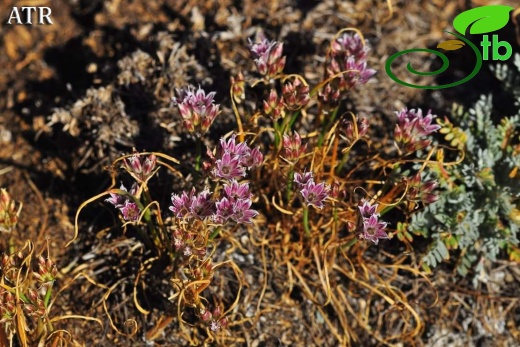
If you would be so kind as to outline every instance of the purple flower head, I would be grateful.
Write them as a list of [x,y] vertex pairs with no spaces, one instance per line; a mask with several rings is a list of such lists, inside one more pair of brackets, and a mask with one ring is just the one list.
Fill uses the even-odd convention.
[[252,43],[250,39],[250,50],[253,57],[259,73],[263,76],[270,79],[282,72],[285,65],[286,57],[282,56],[283,44],[276,41],[271,41],[264,37],[261,37],[261,41],[257,43]]
[[[111,197],[105,200],[105,201],[110,203],[120,210],[123,216],[123,219],[127,221],[137,221],[140,213],[140,210],[138,206],[131,197],[127,195],[114,193],[110,193]],[[129,194],[133,196],[137,193],[138,185],[135,181],[130,190]],[[125,192],[128,192],[125,186],[122,183],[119,189]]]
[[316,184],[313,180],[309,180],[300,191],[305,203],[308,205],[312,205],[319,209],[323,208],[323,204],[325,200],[329,195],[330,187],[324,183]]
[[201,220],[212,215],[213,213],[213,207],[214,205],[211,199],[211,194],[208,190],[204,190],[195,197],[192,198],[189,208],[191,215]]
[[229,220],[234,214],[234,206],[231,200],[225,197],[218,201],[216,203],[216,212],[213,217],[215,223],[219,224],[223,224]]
[[421,108],[415,111],[415,109],[408,110],[405,107],[402,111],[396,112],[398,119],[394,133],[394,139],[401,149],[407,154],[420,150],[430,145],[431,140],[423,138],[440,129],[440,125],[430,124],[435,116],[431,114],[430,110],[424,118]]
[[359,61],[351,56],[346,59],[345,65],[345,69],[342,71],[347,71],[344,77],[348,89],[351,89],[360,84],[366,84],[370,78],[376,74],[376,70],[367,67],[366,61]]
[[253,218],[259,214],[257,211],[250,209],[252,202],[250,199],[240,199],[235,201],[233,207],[233,214],[231,217],[236,223],[245,224],[251,224]]
[[206,95],[205,91],[199,87],[196,92],[194,86],[188,86],[186,89],[177,90],[178,98],[173,98],[174,104],[176,104],[183,119],[186,129],[191,132],[196,132],[200,135],[205,134],[217,116],[220,112],[220,105],[214,103],[215,92],[211,92]]
[[377,210],[378,204],[371,205],[367,200],[363,199],[362,201],[362,205],[357,207],[360,211],[362,218],[368,218],[372,216],[372,215],[379,216],[377,212]]
[[233,156],[241,156],[245,155],[250,151],[246,143],[244,142],[236,144],[236,136],[234,133],[227,141],[223,138],[221,138],[220,142],[221,148],[223,153],[228,153],[232,155]]
[[241,183],[243,184],[238,183],[234,178],[230,182],[225,184],[223,189],[227,196],[230,200],[235,201],[239,199],[251,199],[252,194],[250,193],[249,188],[249,183]]
[[172,194],[171,200],[173,205],[168,208],[174,213],[176,218],[184,218],[185,216],[189,216],[190,210],[195,192],[194,188],[188,193],[185,191],[183,191],[180,196],[176,194]]
[[260,151],[258,147],[253,148],[255,149],[250,150],[244,155],[242,156],[240,161],[241,165],[242,165],[248,169],[255,167],[260,166],[263,161],[263,155]]
[[222,158],[216,161],[216,167],[214,171],[215,176],[225,179],[232,180],[230,179],[235,179],[246,176],[245,168],[241,165],[241,161],[239,156],[233,156],[227,152],[222,155]]
[[298,188],[298,189],[302,189],[305,186],[310,182],[314,182],[312,172],[305,172],[302,174],[298,173],[294,173],[294,177],[293,181],[297,184]]
[[327,68],[327,72],[329,77],[341,75],[332,82],[334,88],[343,91],[352,89],[358,85],[367,83],[370,78],[375,75],[376,71],[367,67],[367,60],[368,47],[364,46],[359,35],[357,33],[353,35],[345,33],[333,42],[331,48],[331,54],[332,58]]
[[363,218],[363,230],[357,235],[361,239],[369,240],[378,245],[379,239],[389,239],[389,237],[385,230],[387,223],[378,220],[378,216],[374,214],[367,218]]
[[[105,199],[105,201],[110,203],[114,205],[116,208],[120,208],[123,207],[126,200],[126,196],[115,193],[110,193],[111,198]],[[125,186],[121,183],[120,190],[127,192],[127,190]]]
[[285,152],[285,158],[290,161],[296,160],[304,153],[306,149],[306,145],[302,145],[301,136],[296,132],[291,136],[284,134],[283,139],[283,145]]
[[218,159],[213,158],[215,164],[212,172],[214,176],[229,180],[233,179],[237,179],[246,175],[246,171],[253,167],[258,166],[263,162],[263,156],[258,147],[252,149],[244,142],[236,144],[235,140],[236,138],[234,134],[231,138],[226,141],[225,139],[221,139],[221,150]]
[[131,202],[127,199],[124,203],[124,206],[120,208],[121,213],[122,213],[124,220],[128,221],[132,221],[134,222],[138,220],[140,214],[140,210],[138,206],[135,202]]
[[359,34],[355,33],[356,34],[348,33],[344,33],[341,37],[337,38],[332,44],[331,48],[331,52],[333,56],[343,55],[352,56],[359,61],[366,60],[369,49],[366,45],[364,45]]

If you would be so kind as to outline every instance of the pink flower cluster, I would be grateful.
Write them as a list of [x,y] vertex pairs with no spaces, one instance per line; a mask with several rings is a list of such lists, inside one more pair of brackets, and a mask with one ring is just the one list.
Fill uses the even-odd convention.
[[366,59],[369,49],[362,41],[358,34],[352,34],[346,33],[334,41],[331,48],[331,54],[332,58],[327,70],[329,76],[333,76],[340,73],[343,73],[339,80],[339,90],[349,90],[360,84],[365,84],[376,72],[376,70],[368,68]]
[[221,138],[220,145],[221,145],[220,158],[215,161],[215,167],[212,172],[214,176],[227,180],[238,179],[246,176],[246,171],[261,164],[263,160],[263,156],[258,147],[252,149],[244,142],[236,144],[236,135],[234,135],[227,141]]
[[195,132],[200,135],[205,134],[217,116],[220,112],[220,104],[214,104],[215,91],[206,95],[205,91],[199,87],[196,92],[194,86],[190,86],[186,88],[177,90],[178,98],[173,98],[173,102],[177,105],[184,122],[184,125],[189,132]]
[[[124,220],[133,222],[137,221],[141,212],[136,202],[128,195],[124,194],[110,193],[111,197],[105,200],[105,201],[110,203],[120,210]],[[137,183],[134,183],[129,193],[129,194],[133,196],[137,193],[138,187]],[[122,183],[119,189],[125,192],[128,192],[125,186]]]
[[399,147],[407,154],[423,149],[431,144],[431,140],[424,138],[442,127],[439,125],[431,124],[434,117],[429,110],[425,117],[424,117],[421,109],[416,110],[414,109],[408,110],[405,107],[402,111],[396,112],[398,119],[394,132],[394,138]]
[[209,219],[218,224],[224,224],[230,221],[242,224],[252,223],[252,219],[258,215],[257,211],[251,209],[252,201],[248,183],[240,183],[236,180],[245,177],[246,171],[261,164],[263,160],[263,156],[258,147],[251,149],[245,142],[237,144],[235,134],[229,140],[221,139],[220,144],[221,148],[218,160],[210,152],[214,167],[211,173],[217,178],[224,179],[223,194],[216,200],[211,200],[211,193],[207,190],[197,194],[193,188],[191,192],[183,192],[179,195],[172,193],[172,206],[169,208],[177,218],[190,219],[195,218],[200,220]]
[[379,220],[379,215],[377,211],[378,204],[371,205],[368,201],[362,199],[362,205],[358,207],[360,212],[361,218],[358,222],[358,226],[357,235],[359,239],[369,240],[378,245],[379,239],[388,239],[389,237],[385,230],[387,223]]
[[169,208],[177,218],[184,218],[188,219],[195,218],[201,220],[212,215],[214,211],[213,206],[213,202],[211,199],[211,194],[207,189],[198,194],[195,194],[195,188],[191,188],[193,189],[188,193],[184,191],[181,195],[173,194],[171,198],[173,204]]
[[248,224],[252,223],[252,219],[258,215],[257,211],[250,209],[252,202],[251,198],[252,196],[249,190],[249,183],[239,183],[235,180],[232,180],[224,185],[224,190],[225,196],[221,198],[221,200],[216,203],[216,213],[214,217],[214,221],[219,224],[223,224],[230,220],[240,224]]
[[282,56],[283,44],[276,41],[271,41],[264,37],[263,37],[259,43],[252,43],[250,40],[250,50],[253,57],[259,73],[266,78],[270,79],[282,72],[286,61],[286,57]]
[[296,183],[304,202],[307,206],[312,205],[315,207],[320,209],[324,207],[324,202],[329,195],[330,190],[330,186],[322,182],[323,183],[315,184],[312,172],[306,172],[302,174],[298,173],[294,173],[294,182]]

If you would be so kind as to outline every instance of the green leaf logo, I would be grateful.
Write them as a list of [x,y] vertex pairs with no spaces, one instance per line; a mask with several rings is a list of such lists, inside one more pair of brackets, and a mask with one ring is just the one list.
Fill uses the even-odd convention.
[[446,40],[448,41],[444,41],[438,44],[437,47],[438,48],[446,50],[457,50],[461,48],[465,45],[463,41],[459,40]]
[[469,34],[483,34],[499,30],[505,26],[508,22],[510,17],[509,12],[513,10],[513,7],[501,5],[488,5],[465,11],[460,14],[454,19],[453,24],[454,28],[464,36],[468,27],[470,27]]

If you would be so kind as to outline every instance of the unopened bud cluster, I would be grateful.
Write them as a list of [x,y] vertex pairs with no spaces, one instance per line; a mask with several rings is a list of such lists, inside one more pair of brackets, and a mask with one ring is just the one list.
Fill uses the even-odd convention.
[[289,134],[284,134],[283,139],[284,158],[289,161],[294,162],[298,160],[300,156],[304,154],[307,148],[307,145],[302,145],[302,141],[300,135],[295,131],[292,136],[288,135]]
[[232,93],[234,101],[238,104],[242,103],[245,99],[245,81],[242,72],[239,72],[237,76],[238,77],[231,77]]
[[438,182],[434,180],[429,180],[422,183],[421,175],[422,174],[418,173],[408,180],[408,188],[406,198],[410,201],[416,202],[420,201],[424,204],[429,204],[434,202],[438,200],[437,194],[433,193],[434,189],[438,187]]
[[284,85],[282,89],[283,102],[285,107],[290,111],[294,111],[298,110],[307,104],[310,100],[310,96],[309,94],[310,90],[308,84],[304,83],[299,79],[295,79],[294,82],[289,82]]
[[263,101],[263,106],[264,114],[270,116],[271,119],[276,120],[284,116],[285,114],[283,97],[279,97],[275,89],[271,89],[269,94],[268,99]]
[[56,266],[54,262],[49,258],[46,259],[42,256],[38,256],[38,272],[33,272],[33,274],[42,285],[52,284],[56,280],[58,271]]
[[343,133],[339,135],[344,139],[350,144],[361,138],[367,134],[369,128],[369,124],[367,118],[360,118],[356,117],[356,125],[351,121],[343,121],[342,123],[343,129]]
[[0,191],[0,231],[5,232],[11,232],[15,227],[18,221],[20,210],[21,212],[21,204],[16,203],[16,201],[12,199],[6,189],[2,188]]
[[22,263],[24,258],[23,252],[18,252],[10,255],[3,254],[0,262],[2,277],[3,275],[4,279],[11,283],[15,283],[18,274],[18,270]]
[[31,301],[28,303],[24,303],[24,308],[27,314],[32,317],[37,318],[41,318],[45,316],[47,312],[44,302],[37,291],[33,289],[29,289],[27,294],[27,298]]
[[[16,322],[15,317],[21,314],[39,320],[47,317],[48,309],[43,298],[47,295],[58,275],[58,271],[54,262],[49,258],[45,258],[40,255],[37,262],[38,266],[37,271],[28,271],[30,267],[27,256],[21,251],[8,255],[3,253],[0,259],[0,272],[1,276],[0,281],[3,285],[0,289],[0,323],[9,325]],[[22,279],[19,275],[22,272],[30,274]],[[23,312],[18,308],[23,308]]]
[[14,294],[4,289],[0,289],[0,323],[2,324],[11,323],[17,312],[16,301]]

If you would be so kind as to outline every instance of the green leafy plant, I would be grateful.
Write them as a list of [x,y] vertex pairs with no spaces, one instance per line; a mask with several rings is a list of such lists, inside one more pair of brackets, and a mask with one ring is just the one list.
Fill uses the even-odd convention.
[[[486,273],[484,265],[486,260],[494,261],[507,251],[511,260],[518,260],[518,247],[519,213],[518,206],[520,199],[519,171],[520,163],[520,111],[515,115],[500,119],[498,123],[493,121],[493,105],[491,96],[483,95],[468,112],[455,104],[452,114],[453,124],[447,120],[438,122],[444,127],[439,131],[445,134],[445,139],[464,151],[458,159],[461,165],[445,166],[439,164],[436,169],[442,191],[437,202],[412,216],[410,229],[432,239],[431,247],[423,259],[426,267],[434,267],[444,260],[449,259],[450,254],[456,254],[457,270],[462,275],[466,275],[472,267],[481,276]],[[509,90],[517,98],[516,106],[520,105],[520,86],[517,82],[520,69],[517,56],[517,70],[504,80],[504,89]],[[505,66],[500,66],[498,71],[503,71]]]

